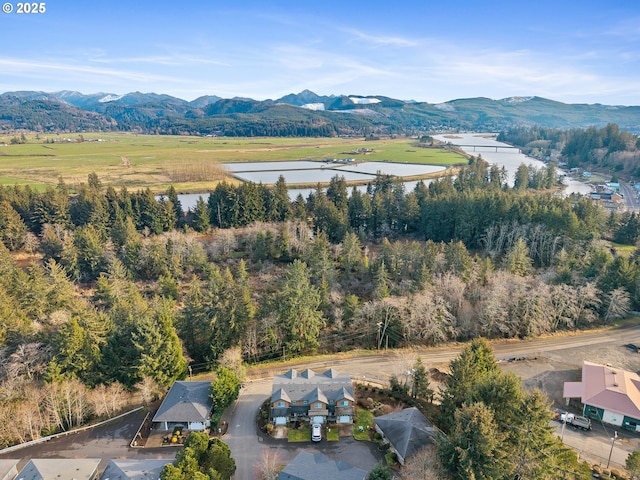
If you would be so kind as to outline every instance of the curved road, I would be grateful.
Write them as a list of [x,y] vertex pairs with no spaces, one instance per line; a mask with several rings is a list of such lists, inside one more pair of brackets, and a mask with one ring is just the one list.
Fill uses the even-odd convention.
[[[252,368],[250,374],[251,380],[245,384],[236,403],[230,413],[229,428],[224,439],[228,443],[237,466],[235,480],[250,480],[255,478],[254,467],[265,449],[274,447],[267,445],[256,429],[256,416],[261,404],[271,395],[271,380],[274,374],[280,373],[289,368],[309,368],[319,370],[332,367],[350,374],[355,378],[363,378],[368,381],[386,383],[391,375],[400,374],[410,368],[417,356],[421,357],[425,365],[430,366],[448,363],[459,354],[464,346],[450,347],[424,348],[407,351],[392,351],[385,353],[346,357],[342,355],[332,355],[308,362],[288,362],[284,364]],[[640,345],[640,325],[631,327],[520,341],[515,340],[492,344],[497,359],[538,356],[547,353],[588,346],[604,348],[617,347],[630,341]],[[285,464],[295,453],[295,449],[288,449],[281,458]]]

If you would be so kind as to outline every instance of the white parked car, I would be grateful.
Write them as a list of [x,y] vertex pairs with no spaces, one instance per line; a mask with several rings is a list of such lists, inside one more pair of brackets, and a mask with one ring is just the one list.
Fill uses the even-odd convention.
[[317,442],[321,441],[321,425],[319,424],[312,424],[311,437],[312,441]]

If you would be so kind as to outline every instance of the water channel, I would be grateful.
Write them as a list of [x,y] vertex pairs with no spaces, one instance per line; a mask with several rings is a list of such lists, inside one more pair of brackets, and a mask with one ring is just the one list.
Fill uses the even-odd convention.
[[[388,162],[337,163],[330,163],[303,160],[299,161],[233,163],[224,165],[239,179],[268,185],[276,183],[281,174],[288,184],[314,182],[328,183],[335,175],[343,175],[347,181],[354,180],[372,180],[377,172],[401,176],[409,176],[437,172],[445,169],[440,166],[392,163]],[[488,162],[505,168],[508,174],[508,183],[513,186],[516,170],[522,163],[539,168],[544,166],[543,162],[524,155],[516,148],[495,140],[495,135],[474,133],[450,134],[433,136],[438,140],[452,143],[471,155],[480,156]],[[563,194],[568,195],[572,193],[589,194],[592,190],[590,185],[564,176],[565,189]],[[199,194],[182,194],[178,196],[184,210],[193,209],[199,197],[208,198],[208,192]],[[305,199],[315,188],[289,188],[289,196],[293,201],[301,194]],[[416,187],[417,181],[406,181],[404,191],[409,191]],[[355,187],[361,191],[366,191],[366,185]]]

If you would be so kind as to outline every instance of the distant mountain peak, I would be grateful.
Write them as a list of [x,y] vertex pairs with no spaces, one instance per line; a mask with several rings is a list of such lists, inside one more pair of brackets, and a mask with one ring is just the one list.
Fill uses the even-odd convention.
[[124,95],[119,95],[109,94],[99,99],[98,100],[99,103],[106,103],[115,101],[119,100],[124,97],[122,96]]
[[522,103],[527,102],[535,98],[532,96],[511,96],[513,97],[508,97],[501,100],[502,102],[514,104]]

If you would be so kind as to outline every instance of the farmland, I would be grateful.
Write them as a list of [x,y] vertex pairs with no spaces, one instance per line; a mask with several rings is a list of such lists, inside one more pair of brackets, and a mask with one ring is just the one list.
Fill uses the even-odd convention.
[[[464,158],[447,150],[419,148],[413,145],[415,141],[407,138],[366,141],[361,139],[325,138],[240,138],[165,136],[118,133],[84,133],[65,136],[50,135],[27,136],[25,144],[11,144],[11,137],[0,137],[0,185],[29,184],[38,189],[57,184],[60,177],[72,188],[86,180],[89,173],[97,173],[103,184],[136,189],[148,187],[155,191],[163,191],[171,184],[180,192],[201,192],[209,190],[219,181],[231,178],[219,164],[231,162],[250,162],[354,157],[359,160],[430,164],[447,166],[465,162]],[[369,149],[367,154],[353,152],[364,148]]]

